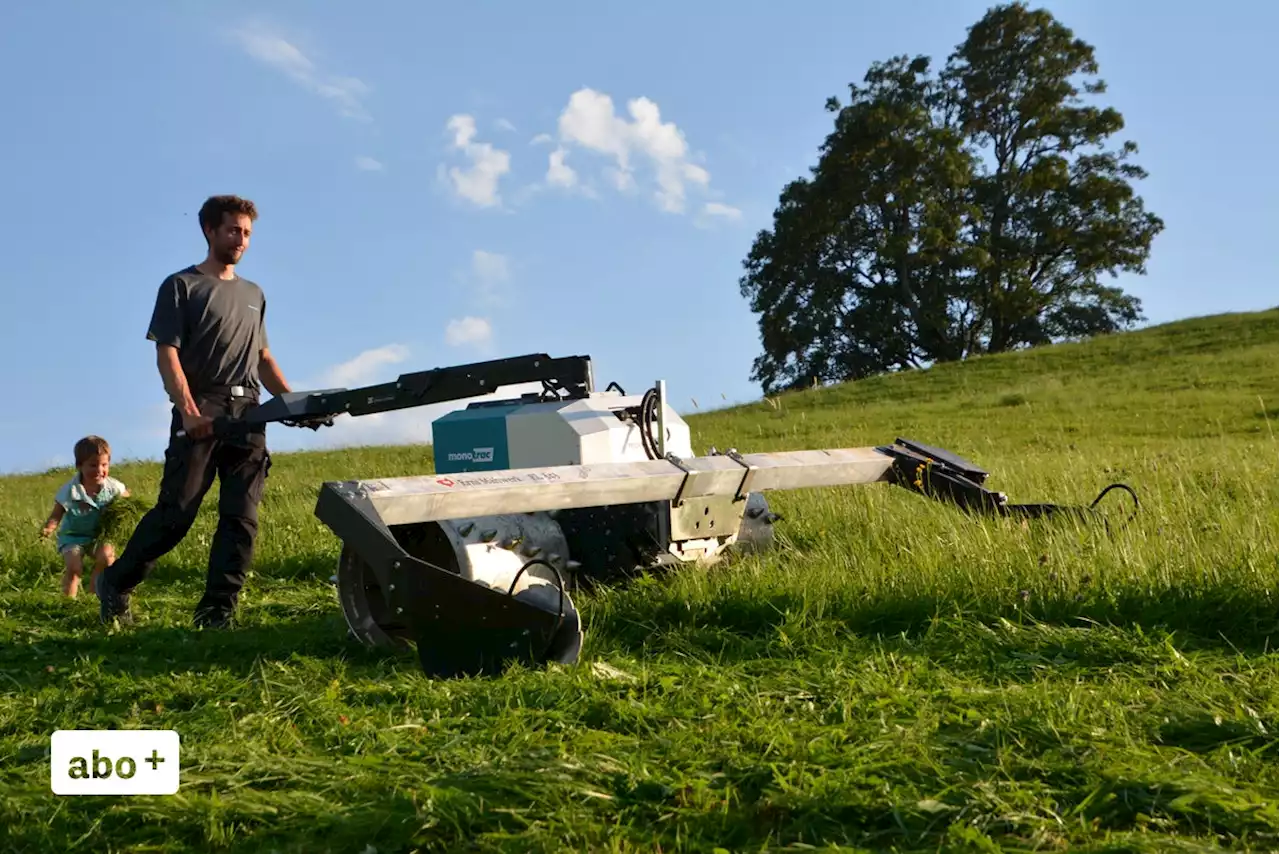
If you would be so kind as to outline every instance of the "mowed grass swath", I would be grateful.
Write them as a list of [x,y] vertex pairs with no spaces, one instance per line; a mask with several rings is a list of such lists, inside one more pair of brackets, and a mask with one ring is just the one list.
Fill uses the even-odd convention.
[[[1144,331],[879,378],[691,417],[696,447],[753,451],[873,445],[901,436],[948,448],[981,464],[1012,501],[1089,502],[1105,484],[1122,480],[1138,490],[1143,512],[1109,537],[1101,526],[979,518],[884,485],[771,494],[782,520],[774,552],[578,595],[588,635],[580,664],[476,680],[428,681],[412,655],[362,649],[350,643],[330,584],[340,544],[311,514],[321,481],[430,472],[429,447],[381,448],[277,456],[262,509],[263,531],[238,630],[195,634],[187,625],[201,586],[217,501],[212,493],[193,532],[138,592],[138,627],[113,632],[98,626],[95,599],[61,600],[56,555],[36,534],[64,471],[0,479],[0,851],[755,851],[810,847],[858,851],[1269,851],[1277,849],[1277,565],[1278,559],[1277,311],[1190,320]],[[46,749],[56,728],[173,728],[182,735],[182,790],[174,797],[60,799],[50,793]],[[117,460],[112,471],[147,501],[155,495],[159,465]]]

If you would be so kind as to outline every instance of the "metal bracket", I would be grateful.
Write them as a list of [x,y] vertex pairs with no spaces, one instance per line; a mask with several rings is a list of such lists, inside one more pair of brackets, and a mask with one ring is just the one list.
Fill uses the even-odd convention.
[[[672,506],[678,507],[684,504],[688,495],[700,501],[712,496],[726,495],[723,489],[725,469],[714,465],[705,465],[701,468],[695,468],[692,463],[680,459],[673,454],[668,453],[665,459],[685,473],[675,495],[671,500]],[[732,496],[729,503],[737,503],[739,499]]]
[[671,501],[672,506],[679,507],[683,502],[683,494],[689,482],[690,477],[696,473],[693,469],[689,468],[678,456],[673,453],[667,453],[664,458],[668,462],[675,466],[686,474]]
[[747,500],[750,490],[750,486],[758,467],[747,462],[735,448],[729,448],[724,455],[741,465],[745,471],[734,498],[735,502]]

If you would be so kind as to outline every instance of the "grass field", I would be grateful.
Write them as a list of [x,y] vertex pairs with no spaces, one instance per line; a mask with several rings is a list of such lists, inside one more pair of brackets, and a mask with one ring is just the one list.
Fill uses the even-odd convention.
[[[780,545],[773,554],[581,596],[588,641],[579,666],[444,683],[424,679],[415,658],[353,647],[329,584],[339,544],[311,513],[321,481],[429,471],[429,448],[384,448],[277,456],[264,502],[259,554],[237,630],[195,634],[188,619],[201,588],[217,493],[191,534],[134,597],[138,626],[110,632],[98,625],[96,598],[60,599],[56,555],[37,533],[65,471],[0,479],[0,851],[106,852],[697,851],[1276,851],[1278,840],[1278,616],[1277,311],[1199,319],[1110,338],[887,377],[691,417],[697,451],[867,446],[906,436],[950,449],[983,465],[1011,500],[1088,503],[1105,484],[1123,480],[1139,491],[1143,514],[1109,538],[1100,528],[987,521],[887,486],[774,494]],[[60,798],[49,793],[47,741],[56,728],[175,728],[183,738],[181,793],[172,797]],[[155,495],[159,467],[118,461],[112,472],[148,501]]]

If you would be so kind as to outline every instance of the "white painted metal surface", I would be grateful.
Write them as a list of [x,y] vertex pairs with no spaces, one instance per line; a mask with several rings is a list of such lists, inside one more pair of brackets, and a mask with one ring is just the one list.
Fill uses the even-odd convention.
[[[587,398],[567,403],[554,402],[526,404],[511,412],[506,418],[509,465],[514,468],[638,461],[647,459],[640,437],[639,427],[632,421],[619,419],[614,411],[639,406],[642,397],[634,395],[625,396],[612,392],[597,392]],[[693,456],[689,426],[665,403],[661,410],[660,421],[665,422],[667,449],[679,455]]]
[[737,495],[739,488],[756,492],[882,482],[889,478],[892,459],[870,447],[746,454],[739,457],[751,471],[744,486],[748,469],[726,455],[682,459],[684,469],[667,460],[513,469],[502,471],[402,477],[326,484],[325,488],[360,494],[385,525],[502,514],[668,500],[717,495]]

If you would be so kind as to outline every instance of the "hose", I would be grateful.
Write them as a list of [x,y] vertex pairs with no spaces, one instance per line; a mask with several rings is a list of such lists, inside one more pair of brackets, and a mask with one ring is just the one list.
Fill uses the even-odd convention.
[[1127,521],[1131,521],[1136,515],[1140,506],[1139,500],[1134,489],[1123,483],[1112,483],[1103,489],[1089,506],[1091,510],[1095,508],[1110,491],[1119,489],[1129,494],[1132,499],[1134,507],[1134,511]]
[[523,564],[515,574],[508,590],[508,596],[513,595],[516,584],[521,575],[531,567],[538,565],[546,566],[554,574],[559,595],[556,626],[552,632],[546,646],[542,651],[540,658],[545,660],[556,640],[557,636],[565,621],[565,611],[564,606],[566,594],[564,580],[558,569],[547,560],[540,558],[533,558]]
[[508,596],[513,595],[515,586],[520,576],[533,566],[538,565],[546,566],[555,576],[559,593],[558,616],[562,622],[564,618],[564,607],[565,587],[563,578],[557,568],[548,561],[540,558],[533,558],[523,564],[514,576],[508,590]]
[[[1133,509],[1131,514],[1121,522],[1121,526],[1126,526],[1136,518],[1140,509],[1140,503],[1135,490],[1123,483],[1112,483],[1103,489],[1088,507],[1088,511],[1095,512],[1097,507],[1108,493],[1114,490],[1121,490],[1125,492],[1131,497],[1133,504]],[[1111,521],[1103,516],[1103,525],[1109,537],[1111,533]]]
[[655,434],[659,403],[657,389],[649,388],[643,396],[639,408],[638,423],[642,445],[649,459],[656,460],[664,458],[660,452],[658,439]]

